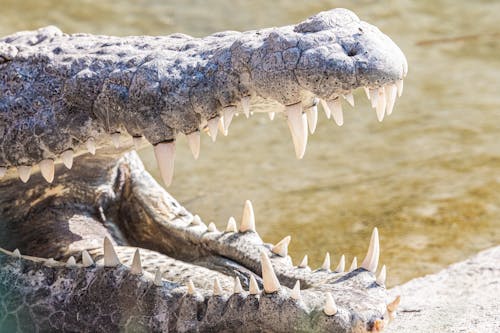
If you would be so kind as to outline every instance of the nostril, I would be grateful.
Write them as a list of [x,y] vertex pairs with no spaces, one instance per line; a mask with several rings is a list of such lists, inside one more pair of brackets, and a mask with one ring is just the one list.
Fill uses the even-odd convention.
[[352,49],[348,51],[347,54],[349,57],[352,57],[356,55],[357,53],[355,49]]

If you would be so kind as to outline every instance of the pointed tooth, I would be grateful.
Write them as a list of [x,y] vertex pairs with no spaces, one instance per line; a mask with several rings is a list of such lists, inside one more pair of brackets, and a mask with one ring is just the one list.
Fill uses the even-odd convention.
[[349,272],[353,271],[353,270],[357,269],[358,264],[357,263],[357,257],[354,257],[354,258],[350,267]]
[[192,220],[190,224],[195,226],[202,225],[203,223],[199,215],[195,214],[197,215],[194,215]]
[[120,261],[117,255],[113,245],[109,238],[105,236],[103,244],[104,260],[104,266],[107,267],[115,267],[119,265],[120,265]]
[[317,125],[318,115],[317,105],[315,105],[308,109],[306,114],[307,116],[307,121],[309,128],[310,133],[313,134],[315,131]]
[[268,116],[271,121],[273,121],[275,117],[275,112],[268,112]]
[[198,130],[187,135],[187,141],[193,156],[196,159],[198,159],[200,151],[200,133]]
[[63,163],[67,169],[71,169],[73,164],[73,161],[74,153],[72,149],[68,149],[61,154],[61,158],[63,162]]
[[48,183],[52,183],[54,179],[54,171],[55,173],[54,161],[51,159],[43,159],[39,164],[40,169],[41,173],[44,178]]
[[342,273],[345,271],[345,255],[342,255],[338,265],[335,270],[335,272]]
[[189,279],[187,285],[187,293],[190,295],[194,295],[196,293],[196,289],[191,279]]
[[96,151],[96,147],[94,138],[89,138],[86,143],[87,149],[88,150],[90,154],[95,155]]
[[260,289],[254,276],[252,275],[250,275],[249,293],[252,295],[256,295],[260,293]]
[[218,124],[218,131],[225,136],[227,136],[228,132],[226,130],[225,132],[224,125],[224,116],[220,116]]
[[243,211],[242,219],[240,228],[240,232],[245,232],[249,231],[256,232],[255,224],[255,220],[254,213],[251,201],[246,199]]
[[236,233],[237,231],[236,221],[235,221],[234,217],[230,217],[227,224],[225,231],[226,232],[231,232]]
[[163,142],[159,143],[154,146],[154,151],[160,173],[164,183],[167,187],[171,184],[173,176],[174,170],[175,148],[175,140],[170,142]]
[[378,103],[378,89],[371,89],[369,90],[370,96],[371,106],[372,108],[376,108]]
[[329,271],[330,269],[331,264],[330,261],[330,255],[328,251],[325,256],[324,262],[323,263],[321,267],[321,269]]
[[238,294],[243,293],[243,289],[239,278],[237,277],[235,277],[234,282],[233,292],[234,294]]
[[209,120],[207,125],[208,127],[210,136],[213,142],[217,141],[216,140],[218,130],[219,118],[220,117],[216,117]]
[[220,282],[217,276],[213,278],[215,279],[214,280],[213,295],[216,296],[221,296],[223,292],[221,287]]
[[332,118],[331,117],[331,110],[328,105],[326,101],[321,99],[320,102],[322,106],[324,111],[327,118],[328,119]]
[[342,126],[344,121],[343,120],[343,114],[341,102],[339,98],[334,99],[336,100],[327,101],[327,103],[332,113],[334,120],[338,126]]
[[66,263],[66,267],[75,267],[76,265],[76,261],[74,257],[72,256],[70,256],[67,261]]
[[27,166],[23,165],[21,166],[17,166],[17,169],[20,180],[24,183],[27,183],[30,177],[32,167],[31,166]]
[[142,266],[140,254],[140,250],[138,249],[136,249],[136,250],[133,257],[131,268],[131,274],[138,275],[142,275],[143,271],[142,270]]
[[286,257],[288,254],[288,247],[291,240],[291,236],[287,236],[284,238],[279,242],[275,245],[273,247],[271,251],[275,254],[276,254],[282,257]]
[[385,89],[386,105],[387,103],[386,109],[386,113],[387,115],[391,115],[393,110],[397,94],[397,87],[394,85],[387,85],[383,88]]
[[160,268],[156,268],[155,272],[154,281],[154,285],[158,286],[162,286],[162,274]]
[[112,133],[111,136],[112,143],[116,149],[120,147],[120,133],[118,132],[114,132],[116,133]]
[[142,145],[143,141],[143,137],[141,136],[133,136],[133,141],[134,147],[136,151],[139,150]]
[[89,253],[85,250],[83,251],[82,252],[82,263],[83,267],[89,267],[95,264],[92,258]]
[[406,77],[408,72],[408,65],[406,57],[405,57],[403,53],[403,76]]
[[287,106],[285,112],[286,112],[288,125],[292,135],[292,139],[294,144],[296,156],[298,159],[302,159],[305,153],[307,145],[308,132],[307,129],[307,116],[303,112],[302,103],[298,103],[293,105]]
[[370,91],[368,87],[363,87],[365,93],[368,100],[370,100]]
[[379,88],[377,92],[378,96],[377,97],[377,101],[376,112],[378,120],[380,123],[383,119],[385,114],[386,104],[385,90],[382,86],[381,88]]
[[241,99],[241,105],[244,113],[247,119],[250,115],[250,96],[246,96]]
[[386,277],[386,265],[383,265],[378,276],[376,280],[377,284],[381,285],[379,286],[383,286],[385,285]]
[[392,302],[387,305],[387,311],[391,313],[392,313],[396,310],[400,303],[401,298],[399,294]]
[[224,119],[223,123],[224,135],[227,136],[228,134],[228,130],[231,123],[234,115],[236,112],[236,107],[232,106],[228,106],[230,107],[225,107],[223,111],[223,119]]
[[7,169],[6,167],[0,167],[0,179],[3,178],[6,173]]
[[207,229],[208,229],[208,232],[216,232],[218,231],[216,225],[212,222],[210,222]]
[[12,253],[12,255],[16,258],[20,259],[21,258],[21,254],[19,250],[19,249],[16,248]]
[[398,97],[402,97],[401,96],[403,92],[403,80],[399,80],[397,81],[396,82],[397,89],[398,95]]
[[303,258],[301,262],[298,266],[300,268],[307,268],[308,266],[308,257],[306,253]]
[[301,281],[297,280],[295,285],[294,286],[290,295],[292,299],[299,301],[301,300],[300,283],[300,282]]
[[374,272],[376,271],[378,265],[380,250],[379,242],[378,229],[375,227],[373,230],[367,254],[361,266],[363,268],[369,271]]
[[270,260],[266,253],[263,251],[261,251],[261,265],[262,275],[264,287],[264,291],[267,293],[273,293],[279,291],[281,287],[278,279],[276,276]]
[[355,106],[354,99],[354,97],[352,93],[347,93],[349,94],[343,95],[343,96],[346,101],[353,107]]
[[324,313],[329,316],[332,316],[336,314],[338,310],[334,300],[333,297],[330,292],[327,292],[326,295],[326,300],[324,308]]

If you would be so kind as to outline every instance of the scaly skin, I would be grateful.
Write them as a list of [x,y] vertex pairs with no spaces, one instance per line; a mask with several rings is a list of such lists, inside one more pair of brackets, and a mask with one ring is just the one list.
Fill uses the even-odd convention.
[[[162,168],[165,156],[164,143],[171,149],[178,133],[193,135],[208,125],[214,140],[213,121],[245,108],[246,98],[274,100],[284,105],[298,157],[305,148],[300,125],[292,119],[298,113],[301,124],[307,126],[303,109],[314,110],[318,99],[333,101],[359,87],[367,87],[375,91],[381,87],[391,87],[406,74],[406,60],[397,46],[386,36],[348,11],[339,9],[321,13],[297,25],[242,33],[225,31],[199,40],[180,34],[163,37],[112,37],[84,35],[66,35],[52,27],[33,32],[24,32],[0,39],[0,172],[8,171],[0,185],[1,236],[0,248],[0,331],[126,331],[201,332],[209,331],[288,332],[355,332],[380,331],[395,307],[388,302],[383,280],[374,277],[378,262],[378,238],[374,235],[366,258],[361,267],[348,272],[340,265],[335,273],[328,265],[313,272],[306,264],[294,267],[285,249],[263,243],[247,216],[238,230],[219,231],[211,229],[185,209],[151,178],[134,153],[122,154],[132,146],[128,138],[118,150],[109,146],[109,134],[126,132],[134,137],[145,137],[155,148],[164,180],[174,168]],[[15,178],[16,171],[39,163],[46,179],[52,182],[53,166],[46,161],[53,161],[69,150],[76,154],[73,170],[67,170],[60,163],[55,166],[56,180],[49,186],[38,172],[24,185]],[[143,259],[138,265],[131,264],[135,247],[141,247]],[[240,291],[234,277],[248,290],[252,278],[262,290]],[[85,154],[89,141],[96,141],[98,148],[97,156]],[[105,236],[115,244],[116,258],[111,247],[100,248]],[[84,263],[83,250],[89,251],[96,264]],[[223,293],[213,288],[215,278],[221,283]],[[300,294],[291,290],[298,280],[302,288]],[[72,255],[83,264],[72,264]],[[11,252],[16,248],[29,256]],[[327,302],[331,294],[336,305]]]

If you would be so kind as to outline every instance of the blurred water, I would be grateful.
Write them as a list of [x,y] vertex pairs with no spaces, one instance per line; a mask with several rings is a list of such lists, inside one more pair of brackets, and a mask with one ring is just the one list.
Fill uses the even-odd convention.
[[[319,11],[335,7],[345,7],[354,11],[363,19],[376,25],[399,44],[407,56],[410,67],[403,97],[397,101],[394,114],[379,124],[362,91],[355,93],[356,109],[345,106],[345,125],[340,128],[321,114],[316,134],[311,137],[305,159],[296,161],[287,127],[281,118],[271,123],[265,114],[257,115],[248,120],[239,117],[234,120],[228,138],[219,136],[215,145],[207,137],[203,138],[200,160],[194,162],[184,139],[179,138],[174,183],[169,191],[186,206],[207,221],[214,221],[222,229],[230,215],[240,218],[244,199],[253,199],[258,230],[265,241],[276,242],[289,233],[292,237],[290,251],[295,263],[307,252],[313,266],[320,264],[326,251],[331,251],[334,266],[340,255],[346,252],[348,263],[355,254],[361,260],[364,255],[372,228],[378,225],[381,236],[381,262],[387,264],[389,286],[438,269],[500,242],[499,219],[500,213],[500,47],[499,38],[500,1],[298,1],[294,0],[266,1],[168,1],[164,0],[118,1],[34,1],[0,0],[0,35],[55,23],[66,32],[85,32],[116,35],[185,33],[201,36],[222,30],[244,30],[295,23]],[[148,168],[157,176],[152,150],[140,152]]]

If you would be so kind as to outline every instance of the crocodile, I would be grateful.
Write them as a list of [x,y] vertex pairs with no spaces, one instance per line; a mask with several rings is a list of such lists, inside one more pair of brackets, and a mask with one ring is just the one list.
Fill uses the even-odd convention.
[[[218,134],[227,135],[233,116],[263,111],[282,117],[289,126],[296,157],[304,157],[308,136],[316,128],[319,107],[340,126],[343,122],[342,101],[354,105],[353,90],[364,89],[379,121],[392,112],[396,98],[401,95],[408,66],[404,54],[390,38],[346,9],[334,9],[319,13],[295,25],[243,32],[227,31],[196,39],[187,35],[110,37],[85,34],[66,34],[52,26],[0,38],[0,299],[0,331],[16,332],[381,332],[393,317],[400,298],[390,299],[385,287],[386,266],[378,270],[380,248],[378,230],[374,228],[365,258],[359,266],[356,257],[348,269],[343,255],[334,269],[328,253],[320,269],[309,268],[307,255],[295,265],[288,253],[289,235],[277,244],[264,243],[257,231],[255,214],[250,201],[244,203],[240,224],[231,216],[224,231],[187,210],[164,189],[173,181],[176,138],[184,134],[195,159],[199,156],[201,135],[206,133],[214,142]],[[164,186],[159,185],[145,168],[134,150],[152,144]],[[272,103],[273,107],[261,108],[255,106]]]

